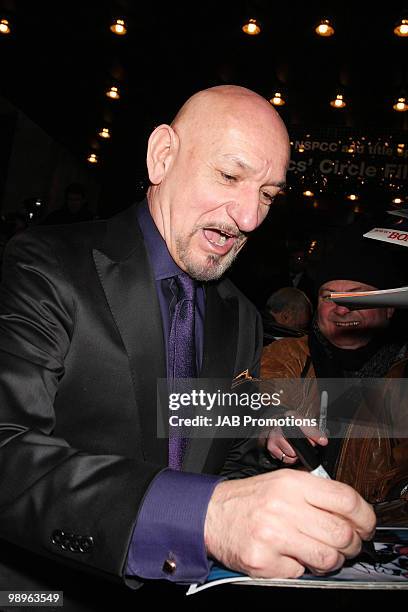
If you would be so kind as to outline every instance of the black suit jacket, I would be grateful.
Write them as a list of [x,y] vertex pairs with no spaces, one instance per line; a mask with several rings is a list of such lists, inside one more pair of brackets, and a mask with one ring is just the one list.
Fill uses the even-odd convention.
[[[167,464],[167,441],[156,436],[156,379],[166,377],[164,346],[160,308],[134,206],[109,220],[49,228],[35,228],[14,239],[7,248],[0,297],[0,539],[0,588],[59,588],[75,600],[80,588],[97,591],[105,604],[110,580],[122,581],[128,548],[138,510],[150,482]],[[257,371],[262,345],[261,325],[254,308],[227,279],[207,286],[202,377],[232,378],[244,370]],[[232,440],[201,439],[189,446],[182,469],[193,472],[219,473],[230,450],[235,451],[240,445]],[[70,535],[61,549],[61,531]],[[87,575],[84,584],[83,571],[96,574],[94,579]],[[72,609],[84,609],[77,603]]]

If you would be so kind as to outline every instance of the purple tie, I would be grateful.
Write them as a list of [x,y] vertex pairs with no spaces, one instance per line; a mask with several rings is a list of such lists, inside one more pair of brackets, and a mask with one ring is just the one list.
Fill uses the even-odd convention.
[[[186,274],[182,273],[176,277],[179,290],[178,299],[172,319],[168,349],[168,372],[169,384],[173,392],[177,387],[177,379],[194,378],[196,374],[195,331],[195,281]],[[187,438],[181,437],[177,429],[169,427],[169,467],[181,471],[183,458],[187,445]]]

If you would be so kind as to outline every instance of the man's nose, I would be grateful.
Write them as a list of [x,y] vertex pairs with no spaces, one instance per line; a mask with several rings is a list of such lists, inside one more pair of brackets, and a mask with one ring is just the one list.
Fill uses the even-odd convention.
[[227,205],[227,211],[229,215],[233,220],[239,229],[243,232],[251,232],[259,225],[262,220],[260,217],[259,192],[251,193],[247,190],[240,198],[232,202]]
[[336,305],[335,310],[336,314],[340,315],[341,316],[345,315],[350,312],[350,309],[343,305]]

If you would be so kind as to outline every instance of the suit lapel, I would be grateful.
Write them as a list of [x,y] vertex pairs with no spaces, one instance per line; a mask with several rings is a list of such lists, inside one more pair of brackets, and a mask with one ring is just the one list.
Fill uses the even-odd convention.
[[201,378],[232,378],[233,374],[237,348],[238,326],[238,305],[236,299],[225,300],[220,297],[216,284],[210,284],[207,289],[206,296],[206,311],[204,335],[204,350],[202,367],[200,375]]
[[[94,261],[111,312],[129,360],[135,397],[135,409],[138,415],[137,434],[141,444],[143,458],[147,461],[166,465],[168,456],[168,439],[157,437],[157,379],[166,378],[166,364],[161,315],[156,289],[137,219],[136,205],[107,221],[107,232],[104,240],[93,252]],[[225,379],[232,381],[237,348],[238,328],[238,304],[236,299],[223,300],[219,294],[217,284],[209,283],[206,292],[206,310],[204,330],[204,351],[201,378]],[[213,472],[221,454],[225,455],[225,440],[208,438],[196,439],[188,447],[183,465],[184,470],[198,473],[202,471]],[[164,419],[167,419],[167,405],[164,410]]]
[[[203,361],[200,378],[226,379],[232,381],[234,374],[234,368],[237,348],[238,328],[238,305],[236,299],[226,300],[221,298],[216,284],[209,284],[206,293],[206,310],[204,332],[204,348]],[[207,437],[209,438],[196,438],[193,443],[189,445],[183,463],[183,471],[198,472],[205,471],[210,473],[214,471],[212,466],[217,464],[217,460],[219,456],[219,448],[225,455],[225,439]],[[211,427],[209,434],[214,431]]]
[[157,437],[156,401],[157,379],[166,377],[165,353],[160,309],[155,286],[144,245],[137,222],[135,206],[109,221],[105,244],[99,249],[93,249],[94,262],[114,320],[124,345],[129,361],[139,420],[137,433],[141,442],[143,457],[146,461],[167,464],[167,439]]

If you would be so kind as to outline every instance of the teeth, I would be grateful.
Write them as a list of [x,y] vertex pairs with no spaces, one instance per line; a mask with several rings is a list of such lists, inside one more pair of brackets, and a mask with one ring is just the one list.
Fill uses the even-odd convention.
[[352,321],[350,322],[335,322],[336,326],[343,327],[354,327],[359,325],[361,323],[357,321]]
[[227,236],[223,235],[221,235],[219,241],[218,240],[218,245],[223,246],[227,240]]

